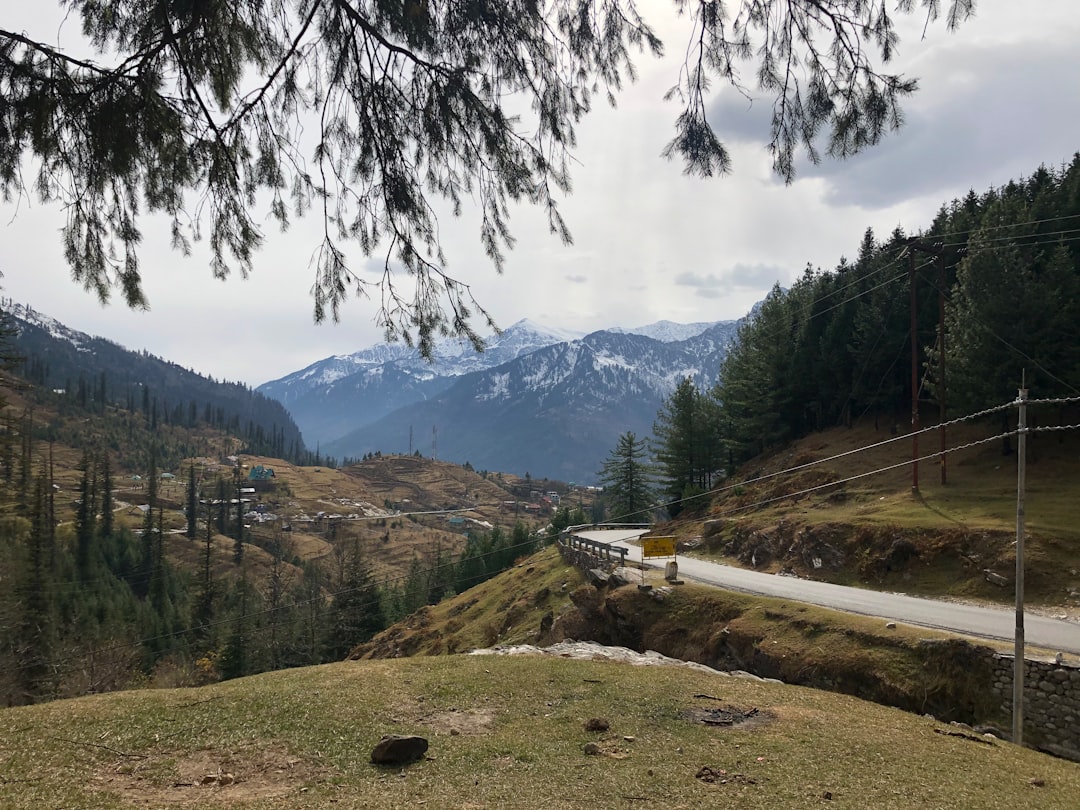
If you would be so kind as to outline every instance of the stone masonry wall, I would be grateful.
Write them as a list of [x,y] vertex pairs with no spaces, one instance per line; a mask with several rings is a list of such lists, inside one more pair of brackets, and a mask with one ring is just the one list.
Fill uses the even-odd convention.
[[[1024,740],[1046,751],[1080,761],[1080,666],[1026,658],[1024,681]],[[999,701],[1003,718],[1011,718],[1014,658],[1010,655],[999,654],[994,656],[992,691]]]

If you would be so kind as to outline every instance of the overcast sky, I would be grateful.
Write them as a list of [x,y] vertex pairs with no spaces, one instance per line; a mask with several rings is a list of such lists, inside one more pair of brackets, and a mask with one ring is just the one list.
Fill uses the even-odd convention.
[[[661,98],[675,80],[686,37],[670,3],[648,2],[650,18],[665,40],[669,57],[639,59],[640,79],[621,94],[616,110],[600,105],[580,127],[573,191],[561,208],[576,241],[570,247],[548,234],[542,212],[521,208],[510,223],[518,242],[499,276],[482,253],[474,212],[441,221],[449,272],[470,283],[476,297],[504,328],[523,318],[581,333],[613,326],[633,327],[661,320],[693,322],[739,318],[777,282],[786,286],[809,264],[831,269],[842,256],[853,256],[867,226],[883,237],[899,226],[910,232],[925,228],[943,202],[1029,174],[1039,166],[1066,163],[1080,147],[1080,19],[1075,0],[1043,0],[1027,3],[977,0],[977,16],[951,35],[940,21],[922,37],[921,20],[909,19],[895,68],[920,80],[920,92],[906,104],[907,125],[871,150],[848,161],[801,166],[798,180],[787,186],[772,176],[766,146],[770,101],[753,102],[718,84],[709,114],[734,157],[734,173],[720,179],[687,178],[680,163],[660,158],[679,108]],[[167,223],[144,219],[141,264],[150,312],[128,311],[117,297],[106,307],[71,281],[59,238],[62,210],[23,200],[0,204],[0,269],[3,294],[76,328],[151,353],[214,377],[260,385],[330,355],[351,353],[381,340],[372,301],[349,299],[339,324],[313,324],[310,257],[319,240],[314,221],[297,221],[284,236],[268,220],[266,240],[249,279],[214,280],[202,246],[188,259],[170,249]],[[2,26],[61,44],[78,30],[74,20],[61,29],[33,3],[5,10]],[[350,259],[356,268],[364,263],[358,251]]]

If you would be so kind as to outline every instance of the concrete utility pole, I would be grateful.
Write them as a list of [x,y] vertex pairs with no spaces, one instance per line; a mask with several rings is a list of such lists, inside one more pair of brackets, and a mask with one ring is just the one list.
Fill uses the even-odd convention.
[[914,257],[914,243],[911,243],[908,251],[909,265],[910,325],[909,325],[911,348],[911,419],[912,441],[912,480],[911,489],[913,493],[918,493],[919,489],[918,470],[918,435],[920,427],[919,421],[918,388],[918,361],[917,318],[916,311],[917,307],[916,276]]
[[1018,393],[1017,507],[1016,514],[1015,625],[1012,712],[1013,727],[1012,734],[1014,743],[1022,745],[1023,725],[1023,697],[1025,654],[1024,605],[1024,554],[1025,510],[1024,503],[1026,480],[1026,404],[1028,392],[1026,388],[1021,388]]
[[945,277],[944,250],[939,248],[938,257],[938,289],[939,321],[938,325],[939,335],[939,425],[940,451],[939,459],[940,473],[940,483],[944,486],[947,482],[947,461],[946,424],[947,409],[945,364],[946,360],[945,309]]

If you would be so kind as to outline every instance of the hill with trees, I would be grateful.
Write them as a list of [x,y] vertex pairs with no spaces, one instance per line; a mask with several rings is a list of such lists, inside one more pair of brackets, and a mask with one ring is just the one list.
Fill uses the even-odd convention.
[[[0,592],[0,693],[9,706],[138,685],[192,685],[274,669],[342,659],[354,645],[418,608],[494,575],[542,543],[537,526],[568,524],[570,509],[540,502],[538,493],[553,491],[555,483],[523,481],[422,458],[372,456],[343,469],[304,450],[298,464],[265,453],[297,433],[259,420],[266,415],[292,425],[278,404],[241,386],[214,382],[150,356],[133,355],[105,341],[4,317],[0,355],[4,368],[0,422],[0,564],[9,587]],[[183,408],[171,406],[176,390],[188,393]],[[40,380],[67,379],[61,386],[35,384]]]
[[14,331],[9,348],[21,361],[14,369],[26,382],[68,398],[76,407],[102,415],[114,408],[141,414],[151,430],[170,425],[220,430],[242,439],[248,451],[303,462],[308,456],[300,431],[287,411],[279,403],[240,383],[218,381],[145,352],[131,351],[107,339],[78,332],[29,307],[6,300],[0,304],[8,316]]
[[[697,498],[749,459],[815,432],[870,420],[883,437],[949,417],[964,416],[1013,401],[1022,386],[1041,398],[1080,397],[1080,157],[1057,168],[1040,167],[1029,177],[943,204],[925,231],[909,235],[898,229],[882,239],[867,229],[853,259],[842,258],[833,269],[810,268],[789,288],[776,287],[739,328],[738,336],[720,365],[718,383],[705,389],[686,379],[665,402],[654,424],[651,455],[660,490],[658,500],[677,514],[684,498]],[[1059,423],[1077,408],[1063,401],[1055,414]],[[1008,428],[1009,411],[1001,410],[997,419]],[[1006,435],[1002,449],[1013,447]]]

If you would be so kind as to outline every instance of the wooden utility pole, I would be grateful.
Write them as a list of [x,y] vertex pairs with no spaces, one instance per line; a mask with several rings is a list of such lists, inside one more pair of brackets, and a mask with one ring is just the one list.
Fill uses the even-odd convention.
[[946,483],[946,438],[944,425],[946,412],[945,395],[945,372],[944,291],[945,283],[943,246],[939,243],[931,245],[920,243],[916,238],[908,239],[910,315],[911,365],[912,488],[912,493],[919,493],[918,465],[919,399],[918,360],[918,332],[915,250],[938,256],[939,279],[938,283],[939,293],[938,307],[939,325],[939,364],[940,368],[939,393],[939,430],[941,446],[940,463],[942,484]]

